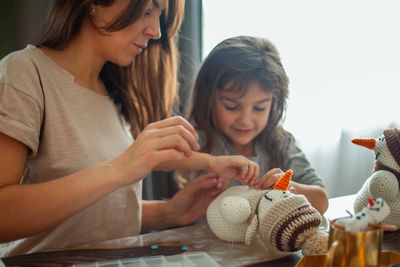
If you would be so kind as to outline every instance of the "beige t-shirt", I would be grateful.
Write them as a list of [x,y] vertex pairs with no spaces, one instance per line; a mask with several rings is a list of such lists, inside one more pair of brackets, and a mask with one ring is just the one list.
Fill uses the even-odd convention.
[[[30,150],[26,163],[24,175],[21,179],[21,184],[33,184],[48,181],[62,177],[116,157],[124,152],[133,141],[129,128],[121,116],[117,107],[109,97],[101,95],[80,86],[74,82],[74,76],[66,70],[57,65],[54,61],[35,46],[28,45],[24,50],[15,52],[0,60],[0,132],[5,134],[25,144]],[[141,212],[142,182],[130,186],[126,186],[112,193],[48,231],[23,239],[0,245],[0,256],[5,256],[70,247],[139,234],[140,230]]]

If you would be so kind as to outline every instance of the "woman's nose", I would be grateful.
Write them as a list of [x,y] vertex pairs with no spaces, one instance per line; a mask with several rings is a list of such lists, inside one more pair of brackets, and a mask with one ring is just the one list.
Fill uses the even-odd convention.
[[145,34],[149,36],[152,39],[159,39],[161,37],[161,33],[159,20],[158,18],[155,22],[150,25],[148,25],[145,29]]

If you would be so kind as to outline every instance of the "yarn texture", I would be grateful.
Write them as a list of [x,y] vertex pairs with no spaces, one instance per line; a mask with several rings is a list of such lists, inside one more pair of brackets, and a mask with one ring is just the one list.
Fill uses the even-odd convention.
[[357,194],[355,201],[353,205],[354,213],[360,212],[364,207],[368,205],[368,198],[381,198],[385,200],[390,209],[390,214],[381,222],[384,224],[390,224],[400,227],[400,192],[399,188],[400,172],[400,131],[396,128],[384,130],[383,135],[376,139],[370,138],[360,138],[351,140],[356,144],[363,146],[374,151],[376,159],[375,163],[375,167],[371,176],[367,178],[362,187]]
[[[218,196],[209,206],[207,212],[207,220],[211,230],[219,238],[229,242],[244,242],[248,245],[257,234],[268,248],[272,248],[278,251],[285,252],[291,252],[302,250],[304,255],[315,254],[322,254],[326,253],[328,244],[328,233],[319,230],[322,219],[320,214],[311,205],[303,195],[296,195],[287,190],[290,180],[285,175],[281,177],[286,180],[278,184],[280,189],[266,190],[257,190],[249,188],[246,186],[234,186],[229,188]],[[281,188],[282,184],[287,185]]]

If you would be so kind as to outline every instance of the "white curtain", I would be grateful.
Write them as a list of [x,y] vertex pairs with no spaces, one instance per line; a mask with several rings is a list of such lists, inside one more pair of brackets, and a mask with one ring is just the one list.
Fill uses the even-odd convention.
[[324,179],[327,191],[329,197],[333,197],[357,193],[365,181],[372,173],[374,166],[375,156],[373,151],[363,147],[356,145],[350,141],[354,138],[376,138],[383,134],[383,130],[389,128],[399,128],[400,124],[392,123],[391,124],[378,126],[368,129],[358,130],[356,131],[347,129],[343,129],[339,140],[332,142],[328,142],[314,147],[302,148],[313,166]]
[[373,167],[374,158],[372,152],[351,143],[351,138],[368,136],[377,137],[383,129],[399,123],[400,78],[400,36],[399,32],[400,18],[400,1],[394,0],[337,0],[333,1],[305,0],[300,1],[292,0],[203,0],[204,10],[204,57],[218,43],[224,39],[238,35],[251,35],[268,38],[276,45],[290,80],[288,108],[284,127],[292,132],[314,166],[324,178],[329,196],[336,196],[357,192]]

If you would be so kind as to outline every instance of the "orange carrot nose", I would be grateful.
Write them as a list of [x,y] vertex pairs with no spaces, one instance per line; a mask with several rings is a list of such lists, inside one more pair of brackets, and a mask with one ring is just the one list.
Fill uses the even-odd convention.
[[365,147],[372,150],[375,148],[376,140],[372,138],[354,138],[356,139],[352,139],[352,143]]
[[285,173],[284,173],[281,177],[276,183],[274,189],[283,191],[287,191],[289,188],[292,175],[293,171],[290,169]]

